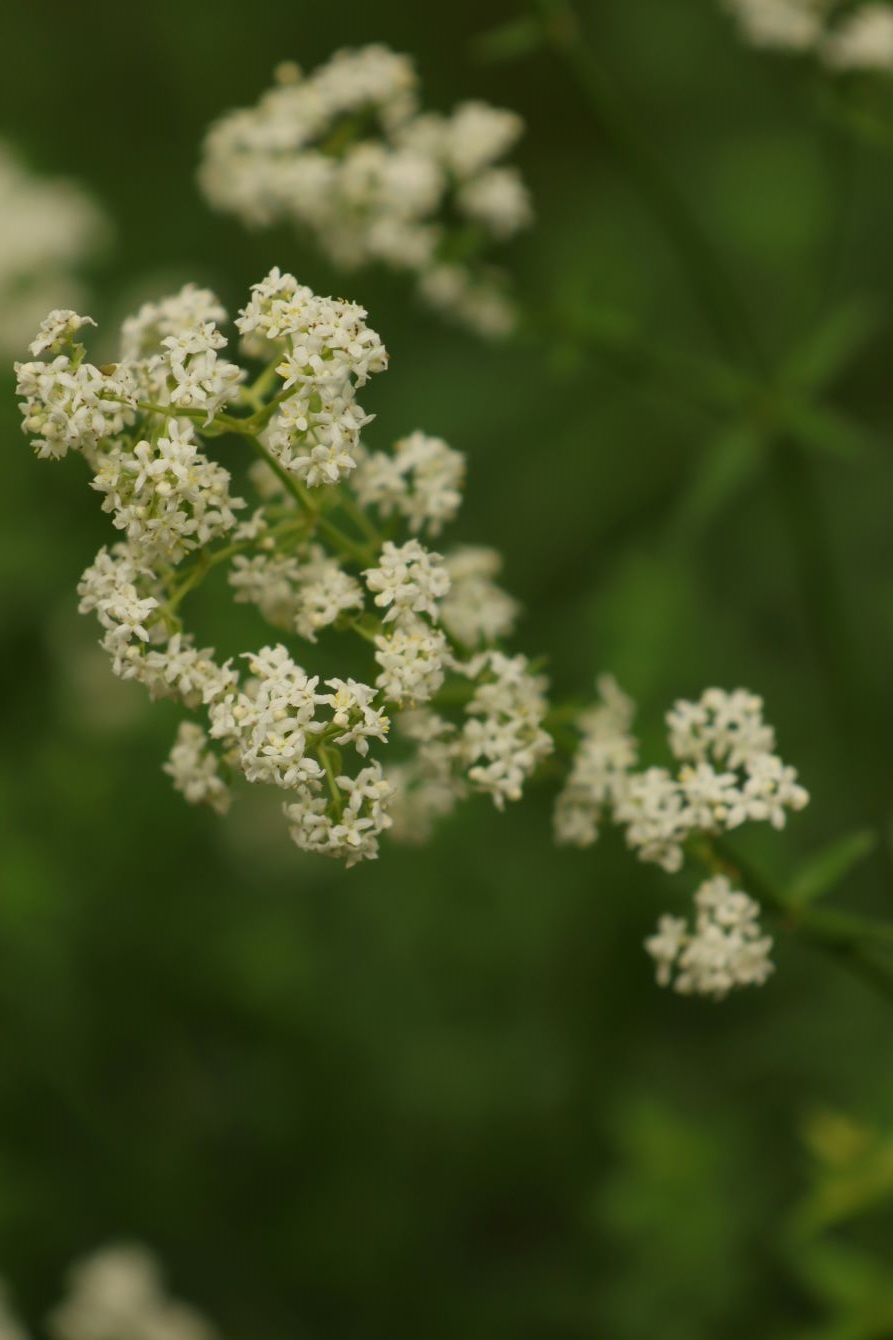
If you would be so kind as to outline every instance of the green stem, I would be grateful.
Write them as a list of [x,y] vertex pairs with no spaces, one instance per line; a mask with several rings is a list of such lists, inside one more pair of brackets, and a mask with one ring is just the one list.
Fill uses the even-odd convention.
[[286,491],[294,497],[303,511],[316,518],[318,514],[318,510],[309,498],[306,490],[294,476],[284,468],[272,453],[267,450],[256,435],[240,428],[239,434],[265,462],[279,479]]
[[343,557],[351,559],[358,564],[372,566],[375,560],[375,553],[368,547],[357,543],[326,518],[317,514],[316,527],[320,533],[326,536],[340,551]]
[[240,428],[239,433],[270,467],[308,516],[312,517],[314,528],[329,539],[344,557],[360,564],[371,565],[376,555],[369,547],[357,543],[321,514],[320,510],[312,501],[305,486],[280,464],[255,435]]
[[344,797],[337,784],[335,768],[330,750],[322,744],[318,749],[319,758],[324,767],[328,789],[339,818],[343,811]]
[[383,538],[377,528],[351,494],[343,490],[339,495],[339,504],[346,512],[372,545],[377,549],[382,548]]

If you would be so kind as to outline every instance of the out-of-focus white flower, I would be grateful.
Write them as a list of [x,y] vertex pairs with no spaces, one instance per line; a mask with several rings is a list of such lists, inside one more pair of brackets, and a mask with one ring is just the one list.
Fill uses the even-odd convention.
[[497,551],[481,546],[463,546],[444,555],[451,586],[441,605],[441,620],[452,637],[467,646],[490,645],[509,636],[514,629],[521,608],[518,602],[500,587],[495,580],[502,568],[502,559]]
[[745,39],[756,46],[813,54],[825,65],[835,71],[893,72],[893,7],[883,3],[868,3],[842,13],[832,0],[722,0],[734,16]]
[[7,145],[0,142],[0,331],[0,351],[8,358],[20,356],[40,318],[49,310],[82,305],[87,297],[77,274],[83,263],[97,253],[107,241],[111,229],[101,210],[87,192],[73,182],[42,178],[24,168]]
[[460,104],[448,116],[419,110],[418,80],[411,60],[378,46],[338,52],[330,61],[305,76],[294,64],[279,68],[278,85],[266,92],[255,106],[228,114],[211,127],[205,141],[198,181],[210,204],[254,227],[289,221],[311,235],[336,266],[349,270],[376,263],[413,274],[422,298],[481,335],[502,336],[514,325],[514,312],[485,263],[490,248],[528,226],[533,216],[529,194],[516,170],[499,165],[523,131],[518,115],[477,101]]
[[18,1320],[11,1306],[4,1283],[0,1280],[0,1340],[28,1340],[27,1333]]
[[49,1317],[49,1331],[54,1340],[173,1340],[215,1340],[217,1332],[196,1310],[169,1297],[165,1291],[159,1267],[151,1253],[139,1246],[122,1244],[105,1248],[74,1267],[70,1272],[68,1294]]
[[826,35],[821,51],[822,57],[826,64],[837,70],[893,72],[893,6],[879,4],[869,4],[850,13]]
[[438,535],[445,524],[453,520],[461,504],[465,472],[465,457],[447,445],[443,440],[417,431],[397,442],[390,453],[380,452],[366,453],[360,462],[352,484],[362,505],[375,507],[385,519],[396,513],[406,519],[413,534],[426,530],[433,536]]
[[175,742],[164,770],[172,779],[174,787],[191,804],[208,804],[217,814],[225,814],[229,808],[231,798],[229,788],[221,776],[219,759],[209,747],[208,737],[203,729],[195,723],[186,721],[180,724]]
[[692,930],[683,919],[669,916],[661,917],[657,933],[644,942],[646,949],[656,963],[658,985],[671,985],[679,994],[708,996],[720,1001],[733,989],[764,984],[773,970],[771,959],[772,939],[762,934],[759,922],[759,905],[745,893],[734,890],[726,877],[719,876],[702,884],[695,896],[696,920]]
[[722,0],[737,20],[743,36],[754,45],[796,51],[805,51],[815,47],[824,32],[828,0]]

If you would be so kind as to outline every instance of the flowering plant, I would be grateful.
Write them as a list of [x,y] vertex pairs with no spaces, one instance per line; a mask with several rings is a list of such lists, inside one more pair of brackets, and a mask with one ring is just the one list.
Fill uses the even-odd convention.
[[[679,701],[666,718],[674,765],[639,768],[633,703],[608,675],[599,680],[600,702],[583,712],[551,701],[537,662],[507,647],[520,606],[498,584],[500,556],[486,547],[429,548],[460,509],[465,472],[463,454],[419,429],[399,438],[391,451],[372,450],[362,436],[371,421],[356,397],[389,363],[383,343],[357,303],[320,296],[277,267],[253,287],[236,320],[239,362],[230,357],[225,312],[212,292],[191,285],[125,319],[115,362],[91,364],[80,337],[93,322],[71,310],[52,310],[16,371],[24,427],[41,459],[81,454],[120,539],[102,548],[79,584],[80,611],[97,615],[115,675],[142,683],[152,698],[176,698],[192,715],[181,723],[165,769],[186,800],[226,813],[237,781],[277,787],[296,846],[354,864],[378,856],[381,835],[418,843],[466,794],[482,792],[501,810],[548,764],[563,777],[554,812],[559,843],[589,847],[608,818],[642,859],[675,874],[689,853],[707,865],[710,877],[696,895],[696,929],[668,916],[648,943],[661,984],[712,996],[767,979],[771,942],[758,928],[759,904],[739,888],[741,866],[724,851],[725,834],[751,821],[779,828],[809,800],[795,770],[781,760],[759,696],[710,688],[697,701]],[[312,231],[334,261],[349,269],[382,260],[413,273],[426,296],[453,294],[447,305],[477,329],[505,333],[512,321],[477,269],[482,242],[508,236],[531,220],[528,194],[515,170],[494,165],[520,134],[519,118],[479,103],[463,104],[449,117],[420,111],[412,62],[378,46],[339,53],[310,76],[283,66],[277,87],[253,109],[224,117],[208,135],[199,179],[210,202],[256,225],[287,217]],[[279,639],[226,657],[199,646],[183,615],[187,597],[221,568],[236,602],[254,605]],[[350,634],[363,652],[358,675],[356,646],[342,677],[313,673],[313,645],[328,632]],[[708,309],[723,334],[760,353],[717,270]],[[236,439],[253,457],[234,490],[231,473],[210,452],[219,439]],[[802,927],[821,940],[858,940],[862,929],[831,929],[812,913]],[[821,49],[838,65],[852,34],[841,26]],[[571,57],[600,112],[602,94],[574,47]],[[760,7],[741,3],[739,15],[768,41]],[[657,189],[653,165],[632,158],[644,186]],[[542,30],[569,52],[569,27]],[[761,901],[777,912],[785,898],[763,889]],[[565,11],[544,3],[545,19]]]

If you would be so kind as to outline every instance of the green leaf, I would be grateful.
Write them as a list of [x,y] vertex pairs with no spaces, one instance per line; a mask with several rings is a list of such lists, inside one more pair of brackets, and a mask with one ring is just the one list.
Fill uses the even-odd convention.
[[789,888],[789,900],[792,906],[802,907],[815,901],[834,889],[854,866],[869,856],[877,848],[878,836],[874,830],[857,830],[833,842],[803,866]]
[[672,526],[684,537],[697,533],[716,518],[758,475],[766,459],[766,440],[756,428],[743,424],[733,426],[707,446],[693,471],[692,478],[678,505]]
[[507,62],[520,59],[538,50],[544,43],[544,31],[542,22],[531,16],[501,26],[472,40],[471,51],[473,59],[485,63]]
[[808,337],[793,350],[782,370],[783,381],[802,390],[816,391],[825,388],[838,378],[879,332],[886,320],[886,313],[882,304],[873,298],[862,297],[849,300],[834,311],[810,333]]
[[877,451],[877,443],[869,431],[840,413],[827,407],[811,403],[792,402],[785,406],[783,412],[785,425],[793,436],[805,447],[841,460],[854,461]]

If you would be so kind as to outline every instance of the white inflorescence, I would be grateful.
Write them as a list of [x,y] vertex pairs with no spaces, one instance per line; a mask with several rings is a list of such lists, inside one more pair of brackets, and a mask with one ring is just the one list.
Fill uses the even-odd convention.
[[417,94],[418,80],[412,61],[379,45],[341,52],[307,75],[291,64],[277,70],[277,83],[254,107],[231,112],[211,127],[205,142],[198,180],[210,204],[254,227],[289,221],[310,234],[336,265],[348,269],[376,263],[412,273],[425,300],[482,334],[499,335],[509,331],[515,318],[502,278],[483,264],[487,250],[525,228],[533,217],[528,193],[517,171],[500,163],[523,132],[519,116],[477,101],[461,104],[449,115],[421,111]]
[[110,228],[97,205],[82,188],[68,181],[42,179],[26,170],[4,144],[0,143],[0,348],[9,358],[20,355],[40,318],[50,308],[84,301],[83,286],[76,276],[79,267],[103,246]]
[[645,861],[657,863],[670,873],[682,868],[684,843],[695,833],[718,835],[750,821],[769,822],[775,829],[784,827],[788,812],[803,809],[809,798],[793,770],[775,754],[775,732],[763,721],[763,700],[745,690],[708,689],[697,702],[679,701],[667,715],[669,745],[678,765],[673,769],[655,766],[636,772],[637,744],[631,735],[632,705],[610,679],[600,683],[604,702],[581,717],[578,724],[582,739],[568,783],[559,798],[555,816],[558,841],[584,846],[597,839],[599,819],[606,814],[625,828],[628,845]]
[[[641,859],[674,873],[683,866],[686,844],[693,838],[713,839],[752,820],[783,828],[789,812],[801,810],[810,800],[795,771],[777,756],[774,730],[763,720],[763,700],[745,690],[708,689],[697,701],[679,701],[667,715],[668,741],[676,766],[637,769],[639,746],[631,731],[635,707],[609,676],[599,680],[600,701],[577,719],[580,742],[565,786],[558,798],[555,811],[555,836],[560,843],[585,847],[597,840],[601,823],[607,819],[624,828],[627,844]],[[743,894],[730,892],[724,878],[706,883],[696,897],[697,929],[690,935],[683,919],[665,916],[647,947],[658,963],[658,982],[667,985],[676,967],[675,988],[681,992],[722,997],[734,985],[760,984],[770,972],[767,955],[771,942],[760,938],[755,919],[759,906]]]
[[893,6],[880,3],[867,3],[858,8],[841,13],[831,0],[722,0],[736,19],[743,36],[755,46],[812,53],[829,68],[841,71],[873,71],[893,72]]
[[662,986],[672,985],[679,994],[708,996],[721,1001],[732,989],[764,984],[774,969],[770,958],[772,939],[762,934],[759,922],[759,905],[745,893],[734,891],[727,877],[719,876],[703,883],[695,895],[695,923],[692,929],[683,918],[665,916],[660,919],[657,932],[646,940],[645,947],[655,962],[657,982]]
[[193,1308],[173,1299],[166,1293],[159,1267],[153,1255],[141,1246],[123,1244],[104,1248],[70,1270],[68,1294],[50,1315],[48,1329],[53,1340],[119,1340],[125,1336],[130,1340],[215,1340],[217,1330]]
[[[175,699],[197,716],[181,723],[165,769],[184,799],[225,814],[238,780],[281,791],[291,835],[300,848],[354,863],[377,856],[379,836],[390,829],[412,842],[463,795],[484,791],[499,808],[520,797],[524,785],[551,749],[544,684],[522,656],[508,657],[496,645],[511,629],[518,607],[496,584],[499,557],[487,549],[458,549],[442,558],[419,537],[438,534],[459,510],[465,459],[440,439],[415,431],[388,452],[368,450],[359,438],[370,417],[356,404],[356,391],[387,366],[387,353],[360,306],[316,295],[276,269],[257,285],[236,322],[245,356],[262,362],[254,374],[228,357],[224,312],[213,293],[189,285],[171,298],[145,305],[122,325],[119,361],[97,368],[79,340],[92,321],[68,310],[49,313],[31,347],[32,360],[16,365],[24,427],[40,458],[82,454],[117,535],[85,571],[78,588],[81,612],[96,614],[115,675],[142,683],[152,698]],[[182,602],[213,568],[221,566],[235,602],[252,606],[280,635],[260,648],[223,658],[184,627]],[[368,674],[324,679],[304,666],[305,655],[327,630],[353,632]],[[222,433],[240,439],[259,459],[243,476],[255,497],[251,508],[232,491],[230,474],[209,452]],[[463,151],[487,155],[487,127],[481,122]],[[402,527],[408,538],[385,538],[375,523]],[[396,718],[396,760],[384,764]]]

